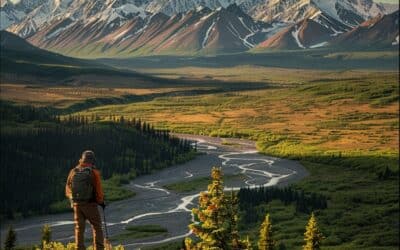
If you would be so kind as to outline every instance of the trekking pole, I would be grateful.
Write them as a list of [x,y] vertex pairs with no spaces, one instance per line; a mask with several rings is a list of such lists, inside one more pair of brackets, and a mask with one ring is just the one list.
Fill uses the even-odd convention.
[[105,213],[105,209],[103,206],[103,221],[105,230],[104,247],[105,250],[112,250],[112,246],[108,238],[108,232]]
[[103,220],[105,231],[106,239],[108,239],[108,233],[106,221],[105,210],[104,206],[103,209]]

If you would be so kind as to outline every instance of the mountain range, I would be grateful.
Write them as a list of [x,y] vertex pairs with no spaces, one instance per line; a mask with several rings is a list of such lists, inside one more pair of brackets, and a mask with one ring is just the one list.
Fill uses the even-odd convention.
[[38,47],[72,56],[83,57],[124,57],[133,55],[176,54],[207,54],[226,53],[265,49],[303,49],[329,46],[358,47],[393,47],[398,45],[398,10],[392,13],[392,6],[375,3],[371,0],[106,0],[102,1],[90,0],[22,0],[17,3],[9,1],[2,2],[0,9],[1,15],[1,28],[18,35]]

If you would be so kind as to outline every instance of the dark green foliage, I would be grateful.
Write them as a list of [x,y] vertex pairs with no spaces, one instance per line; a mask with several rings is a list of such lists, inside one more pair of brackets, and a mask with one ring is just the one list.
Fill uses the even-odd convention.
[[259,213],[253,208],[261,204],[266,204],[276,199],[281,200],[283,204],[287,205],[295,203],[296,208],[296,212],[308,213],[317,209],[327,209],[327,198],[324,196],[316,193],[306,194],[302,191],[295,190],[290,187],[285,188],[271,187],[260,187],[255,189],[245,188],[241,188],[238,194],[240,209],[243,213],[242,222],[247,223],[252,223],[261,221],[265,215],[265,213]]
[[54,110],[50,108],[35,108],[31,106],[19,106],[13,105],[8,102],[0,100],[0,120],[2,123],[2,127],[4,126],[3,124],[8,122],[21,123],[26,123],[32,121],[43,121],[54,122],[58,119],[55,115]]
[[16,242],[16,234],[11,225],[8,230],[4,244],[4,246],[5,250],[11,250],[15,248]]
[[378,179],[381,180],[386,180],[390,178],[391,177],[396,177],[398,174],[390,169],[387,165],[386,168],[383,170],[377,173]]
[[279,245],[278,243],[277,249],[280,250],[286,250],[287,249],[284,243],[280,243]]
[[63,121],[43,110],[35,109],[31,107],[10,107],[12,111],[7,111],[8,105],[2,106],[1,135],[1,172],[0,196],[2,197],[1,214],[11,218],[18,212],[27,215],[33,212],[47,213],[51,203],[64,200],[64,189],[66,178],[70,169],[76,166],[82,152],[87,149],[93,149],[97,156],[97,166],[100,170],[104,179],[108,179],[114,174],[127,174],[131,176],[146,174],[189,159],[192,155],[193,150],[189,142],[171,136],[168,131],[155,130],[151,125],[139,120],[126,120],[120,117],[117,122],[99,123],[89,123],[88,117],[78,116],[69,116]]

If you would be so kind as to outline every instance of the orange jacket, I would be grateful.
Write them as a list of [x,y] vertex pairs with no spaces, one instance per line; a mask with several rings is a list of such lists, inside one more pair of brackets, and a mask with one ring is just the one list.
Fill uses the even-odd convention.
[[[104,202],[104,195],[101,183],[101,179],[99,170],[94,168],[92,172],[93,174],[93,186],[95,194],[95,199],[96,203],[100,204]],[[72,199],[72,178],[74,174],[74,169],[72,169],[69,174],[67,180],[65,191],[66,196],[68,199]],[[78,166],[83,167],[93,167],[93,164],[82,163]]]

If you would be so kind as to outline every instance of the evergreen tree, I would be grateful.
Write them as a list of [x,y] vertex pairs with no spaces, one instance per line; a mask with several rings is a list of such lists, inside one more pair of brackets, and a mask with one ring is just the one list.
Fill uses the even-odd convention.
[[271,224],[269,215],[268,213],[265,217],[265,219],[261,226],[260,230],[260,234],[258,244],[258,249],[261,250],[272,250],[274,246],[274,242],[272,238],[272,224]]
[[7,233],[5,242],[4,243],[4,249],[7,250],[11,250],[15,248],[16,242],[16,234],[12,226],[10,226]]
[[[63,184],[71,168],[76,166],[78,158],[84,149],[90,148],[94,150],[98,156],[97,166],[101,171],[104,179],[111,178],[112,174],[125,175],[140,175],[191,159],[193,150],[189,144],[182,146],[184,141],[170,135],[165,131],[150,129],[150,133],[145,132],[133,125],[128,123],[126,118],[121,118],[124,123],[100,122],[88,122],[85,116],[65,116],[62,121],[57,122],[58,117],[51,113],[31,107],[21,107],[0,105],[0,116],[4,122],[0,135],[0,166],[0,196],[5,201],[1,208],[1,216],[12,219],[14,214],[20,213],[24,216],[28,215],[28,211],[47,213],[53,209],[60,210],[67,209],[67,206],[50,207],[52,203],[64,200]],[[23,171],[18,171],[18,166],[30,166]],[[17,187],[11,192],[7,192],[9,186]],[[29,185],[32,179],[36,179],[36,185]],[[154,136],[155,133],[163,134],[163,138]],[[34,122],[36,126],[26,126]],[[31,193],[38,194],[32,197]]]
[[211,174],[212,179],[212,183],[208,185],[208,192],[201,192],[199,199],[199,207],[192,210],[193,213],[197,221],[189,226],[192,231],[200,240],[193,249],[220,249],[222,250],[229,249],[230,242],[230,238],[228,227],[230,224],[230,220],[223,189],[222,172],[220,168],[214,167]]
[[45,224],[42,229],[42,236],[41,240],[42,244],[47,243],[49,243],[51,240],[51,229],[49,225]]
[[305,245],[303,245],[303,250],[316,250],[320,249],[321,240],[323,239],[322,233],[319,231],[316,219],[314,213],[312,213],[308,223],[306,227],[306,231],[304,234]]
[[251,245],[249,240],[240,240],[240,236],[238,232],[237,225],[238,218],[237,214],[238,200],[232,191],[230,197],[226,197],[224,193],[224,188],[222,178],[222,172],[221,168],[213,167],[211,175],[212,179],[212,183],[208,185],[208,191],[200,193],[198,209],[197,207],[192,210],[196,222],[188,226],[192,231],[200,240],[193,245],[190,238],[185,239],[185,249],[196,250],[210,249],[217,250],[228,250],[251,249]]

